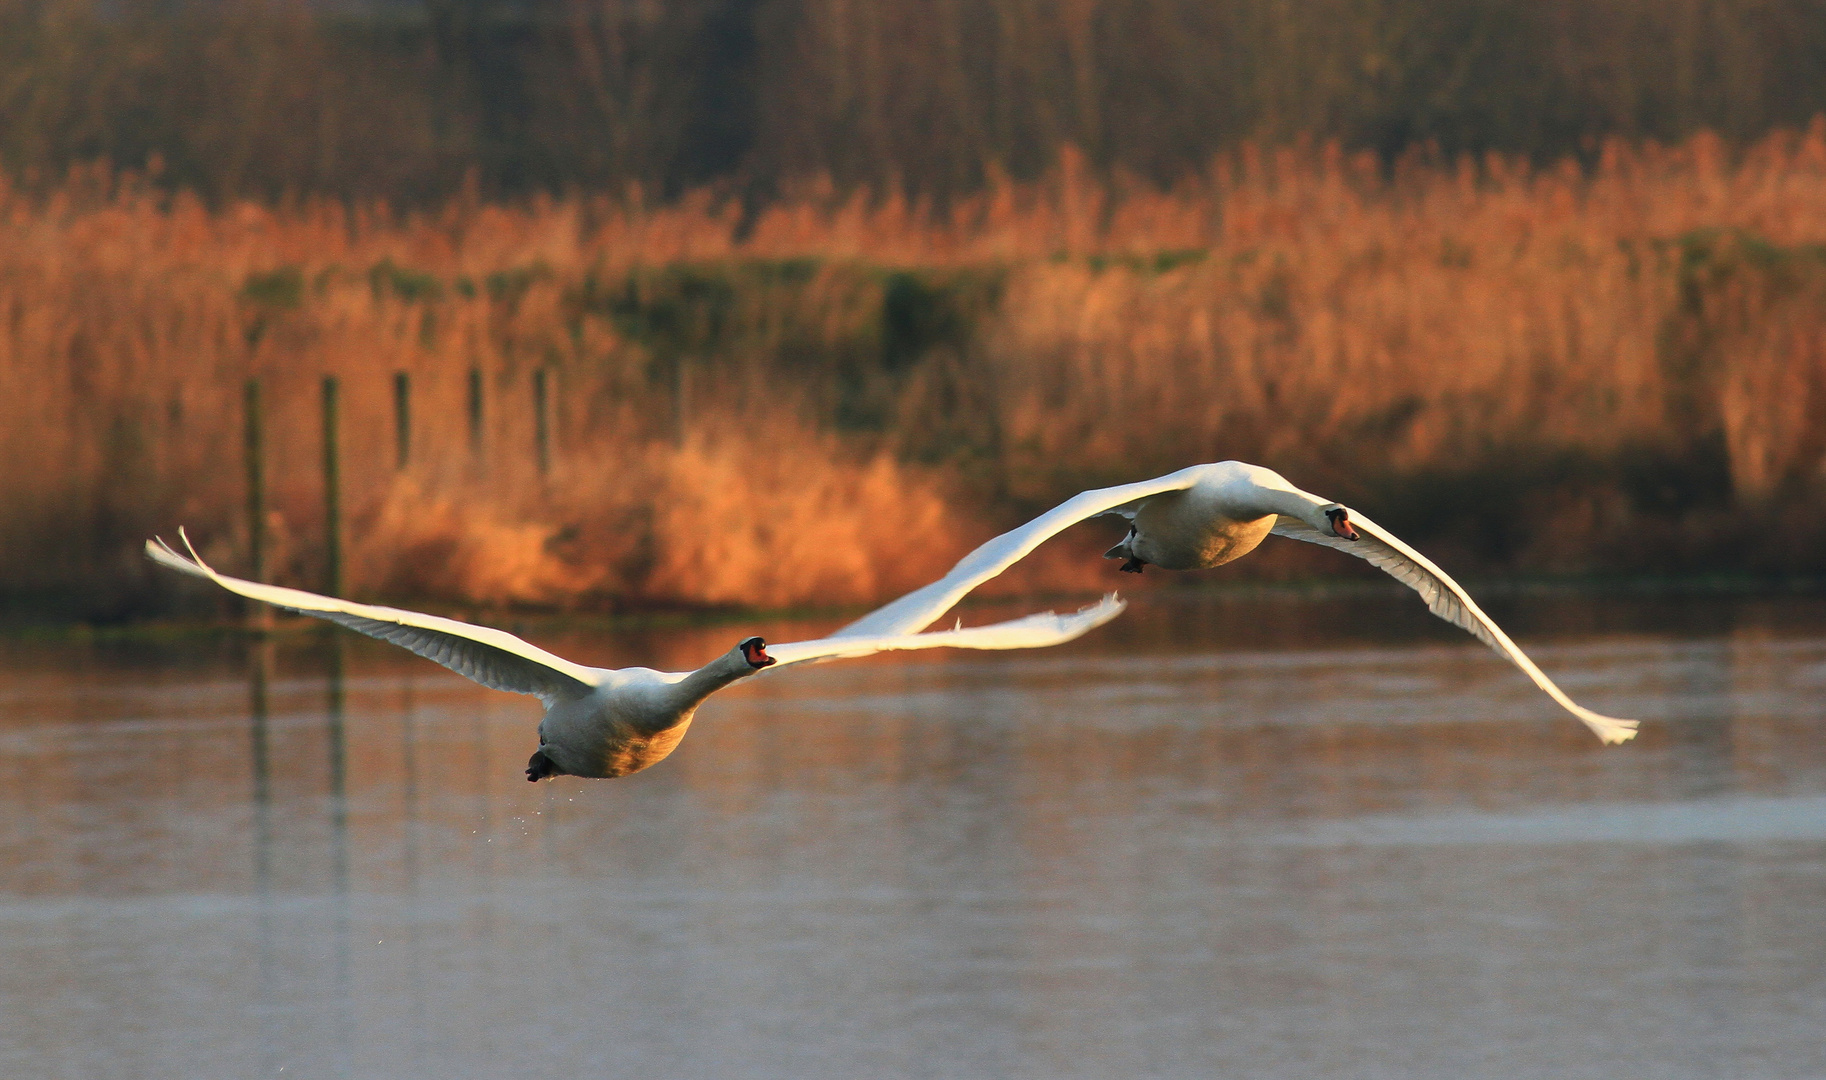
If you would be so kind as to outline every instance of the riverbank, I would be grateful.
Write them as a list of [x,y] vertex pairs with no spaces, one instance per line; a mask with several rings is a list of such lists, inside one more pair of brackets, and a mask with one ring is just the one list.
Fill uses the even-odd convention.
[[[188,593],[146,570],[139,543],[183,525],[223,571],[353,594],[469,606],[609,610],[871,604],[934,578],[974,543],[1081,490],[1226,457],[1258,462],[1362,511],[1463,574],[1819,575],[1826,559],[1826,126],[1732,153],[1705,136],[1676,147],[1611,145],[1592,168],[1414,157],[1394,171],[1324,148],[1234,154],[1171,192],[1103,182],[1069,158],[1053,175],[939,209],[869,192],[806,191],[746,216],[706,191],[664,206],[584,198],[405,215],[329,202],[215,209],[117,177],[85,175],[51,196],[0,191],[0,425],[0,603],[100,623],[196,612]],[[1091,542],[1017,567],[1009,590],[1094,590],[1099,567]],[[1235,572],[1268,581],[1325,574],[1327,552],[1254,555]]]

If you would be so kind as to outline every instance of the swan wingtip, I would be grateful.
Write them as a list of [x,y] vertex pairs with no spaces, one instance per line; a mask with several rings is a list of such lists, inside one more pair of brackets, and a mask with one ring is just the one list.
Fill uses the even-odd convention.
[[1593,725],[1595,731],[1605,745],[1619,745],[1635,738],[1639,732],[1640,721],[1603,717],[1603,725]]
[[168,542],[164,540],[162,536],[156,536],[145,541],[144,552],[149,559],[162,565],[169,565],[186,562],[182,556],[178,555]]
[[146,541],[144,551],[148,558],[164,567],[195,576],[216,579],[217,575],[196,553],[184,530],[180,527],[179,534],[189,552],[189,558],[180,553],[160,535]]
[[178,533],[192,560],[200,567],[208,569],[207,565],[203,560],[188,537],[186,528],[180,524]]
[[1129,606],[1126,601],[1113,592],[1104,595],[1099,601],[1083,607],[1076,613],[1077,617],[1092,620],[1095,626],[1112,619],[1123,612]]

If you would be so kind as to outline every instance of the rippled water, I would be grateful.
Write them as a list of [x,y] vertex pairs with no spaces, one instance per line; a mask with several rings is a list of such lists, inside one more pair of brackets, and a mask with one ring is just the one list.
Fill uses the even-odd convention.
[[[1647,721],[1637,743],[1606,750],[1506,665],[1396,596],[1355,595],[1309,600],[1152,596],[1093,638],[1049,653],[893,657],[783,672],[714,697],[673,759],[624,781],[522,781],[538,707],[351,636],[286,635],[277,645],[0,645],[0,1077],[644,1077],[1826,1077],[1826,602],[1520,597],[1493,605],[1546,669],[1588,706]],[[691,665],[726,649],[749,625],[637,635],[576,632],[539,640],[585,662]],[[780,640],[826,627],[762,626]]]

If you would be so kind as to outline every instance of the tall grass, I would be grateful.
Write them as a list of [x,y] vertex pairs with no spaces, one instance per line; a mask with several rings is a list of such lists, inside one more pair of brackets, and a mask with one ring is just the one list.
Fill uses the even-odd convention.
[[[16,600],[94,615],[158,605],[133,547],[140,536],[187,522],[225,569],[244,565],[241,386],[254,376],[267,388],[275,578],[310,585],[321,576],[318,380],[341,377],[352,590],[490,604],[770,604],[866,602],[927,578],[991,528],[1080,487],[1228,456],[1258,460],[1408,531],[1469,568],[1819,571],[1826,506],[1826,127],[1729,152],[1711,136],[1672,146],[1609,144],[1593,169],[1411,155],[1391,170],[1325,146],[1239,151],[1173,190],[1095,181],[1073,154],[1038,183],[1002,182],[942,210],[898,196],[810,184],[753,214],[702,191],[660,206],[631,195],[490,206],[469,195],[428,214],[319,201],[211,210],[118,173],[80,170],[48,196],[0,191],[1,590]],[[392,386],[403,370],[413,386],[412,460],[395,468]],[[551,387],[555,457],[542,474],[535,452],[534,372]],[[485,389],[480,443],[468,431],[470,371]],[[1096,578],[1090,564],[1053,580],[1080,586]]]

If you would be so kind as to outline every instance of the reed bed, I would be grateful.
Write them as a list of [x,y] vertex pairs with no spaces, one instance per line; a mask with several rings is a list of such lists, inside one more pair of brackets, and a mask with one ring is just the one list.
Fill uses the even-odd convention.
[[[256,377],[264,390],[273,578],[309,586],[323,577],[320,379],[340,379],[350,590],[476,606],[863,604],[925,579],[990,530],[1079,487],[1232,456],[1264,462],[1413,534],[1471,570],[1819,572],[1826,549],[1826,126],[1733,149],[1706,135],[1675,146],[1610,144],[1591,167],[1410,155],[1392,168],[1321,145],[1238,151],[1170,191],[1090,170],[1072,153],[1038,183],[1003,182],[944,206],[810,182],[756,211],[700,191],[663,205],[628,193],[491,206],[469,194],[425,214],[327,201],[214,207],[103,169],[79,170],[48,196],[0,190],[1,592],[16,606],[97,617],[170,607],[174,597],[143,572],[136,541],[184,522],[225,570],[246,569],[242,387]],[[1038,564],[1010,587],[1095,587],[1099,565],[1060,558]],[[398,373],[410,384],[409,452],[399,460],[393,392]],[[1304,573],[1321,563],[1263,558],[1258,573]]]

